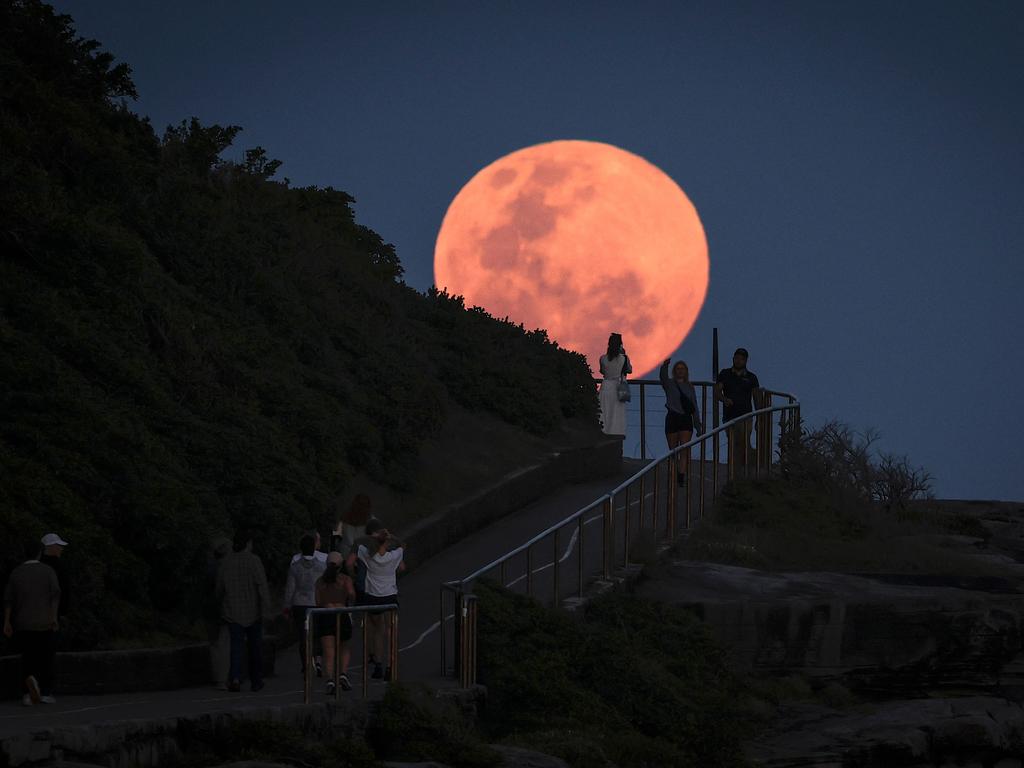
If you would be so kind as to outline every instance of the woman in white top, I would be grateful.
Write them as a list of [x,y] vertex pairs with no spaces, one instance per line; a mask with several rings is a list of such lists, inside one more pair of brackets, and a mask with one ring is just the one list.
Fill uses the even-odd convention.
[[[365,568],[365,584],[360,603],[364,605],[382,605],[398,603],[397,572],[402,569],[405,547],[385,527],[372,534],[376,545],[372,551],[364,544],[359,545],[357,551],[358,560]],[[385,673],[381,660],[387,657],[389,622],[385,622],[384,613],[368,613],[367,618],[368,648],[374,667],[371,677],[391,679],[390,663]]]
[[609,336],[607,353],[600,358],[600,371],[603,377],[599,396],[601,411],[602,429],[605,434],[618,435],[626,435],[626,404],[618,399],[618,384],[623,376],[632,372],[631,365],[623,347],[621,334],[613,333]]

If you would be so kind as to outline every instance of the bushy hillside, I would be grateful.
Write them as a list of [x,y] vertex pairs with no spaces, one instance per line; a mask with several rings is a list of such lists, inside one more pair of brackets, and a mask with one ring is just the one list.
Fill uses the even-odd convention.
[[273,576],[300,527],[326,523],[354,475],[395,487],[407,486],[421,441],[438,432],[451,399],[470,409],[486,409],[539,435],[573,416],[593,418],[596,403],[585,359],[551,344],[542,331],[527,332],[441,293],[420,294],[401,283],[402,268],[393,247],[354,220],[349,194],[329,188],[297,188],[272,180],[278,164],[257,147],[239,164],[219,160],[240,129],[187,121],[159,136],[126,105],[135,93],[128,68],[75,34],[71,20],[32,0],[0,1],[0,540],[5,567],[19,560],[22,542],[52,528],[72,539],[76,569],[72,639],[80,647],[106,642],[112,635],[186,619],[198,609],[209,536],[244,524],[255,527]]

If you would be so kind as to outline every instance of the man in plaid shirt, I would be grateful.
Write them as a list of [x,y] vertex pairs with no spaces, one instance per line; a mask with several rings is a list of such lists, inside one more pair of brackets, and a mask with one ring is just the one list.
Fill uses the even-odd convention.
[[228,688],[232,691],[240,691],[241,661],[243,645],[248,642],[249,675],[252,691],[260,691],[264,686],[262,671],[262,621],[271,617],[269,593],[264,567],[260,559],[248,549],[251,539],[248,532],[240,531],[235,534],[232,553],[226,556],[218,572],[216,594],[221,606],[221,618],[228,626],[230,638],[230,667]]

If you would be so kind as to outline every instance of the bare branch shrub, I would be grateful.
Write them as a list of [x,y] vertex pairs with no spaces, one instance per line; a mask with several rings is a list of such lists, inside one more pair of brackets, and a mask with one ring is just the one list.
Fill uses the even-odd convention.
[[909,500],[931,498],[932,476],[925,469],[911,465],[908,458],[874,450],[881,433],[871,428],[861,434],[842,422],[834,420],[814,429],[806,429],[802,423],[797,428],[785,431],[779,439],[780,464],[784,476],[796,481],[810,482],[827,488],[835,495],[849,500],[881,504],[887,509],[904,510]]

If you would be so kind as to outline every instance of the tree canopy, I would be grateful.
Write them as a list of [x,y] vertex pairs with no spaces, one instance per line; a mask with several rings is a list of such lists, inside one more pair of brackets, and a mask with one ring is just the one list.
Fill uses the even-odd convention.
[[22,556],[22,542],[56,529],[72,541],[76,566],[74,644],[85,648],[198,612],[209,537],[245,525],[259,532],[273,577],[298,529],[325,523],[336,500],[359,474],[399,489],[409,483],[422,441],[439,431],[451,401],[491,413],[541,435],[568,417],[594,418],[596,401],[585,357],[559,348],[544,334],[495,318],[442,291],[418,292],[402,283],[402,267],[394,247],[354,219],[351,195],[329,187],[296,188],[273,179],[281,164],[259,147],[248,149],[241,164],[220,158],[242,129],[185,120],[159,135],[128,106],[135,93],[128,66],[76,34],[70,18],[35,0],[1,0],[0,5],[0,525],[0,555],[8,567]]

